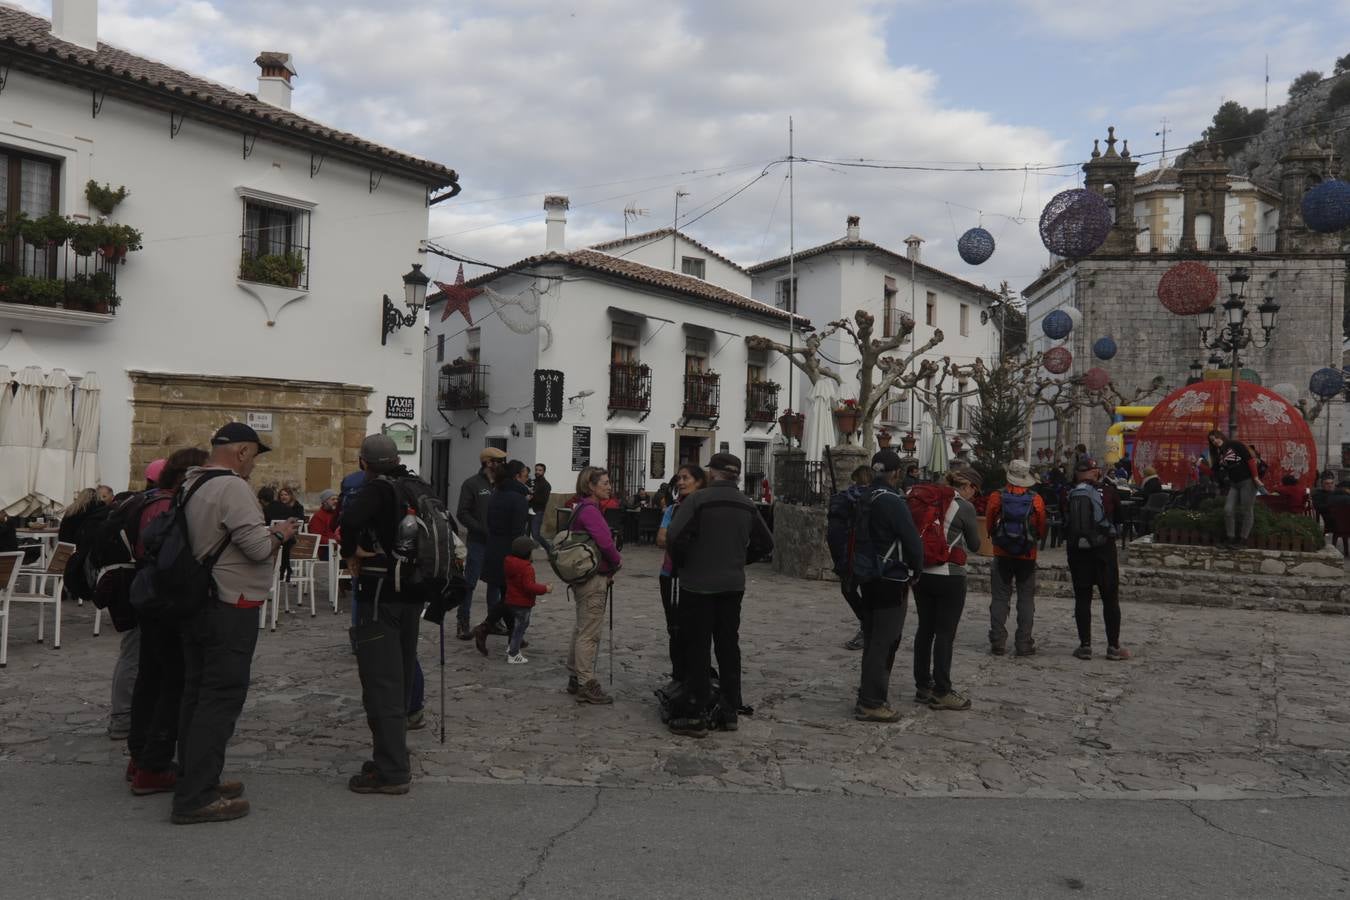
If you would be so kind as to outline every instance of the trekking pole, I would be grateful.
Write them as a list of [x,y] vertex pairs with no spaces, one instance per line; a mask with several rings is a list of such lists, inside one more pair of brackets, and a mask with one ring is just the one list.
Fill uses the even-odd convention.
[[609,683],[612,690],[613,684],[614,667],[613,646],[614,613],[613,600],[613,586],[611,580],[608,584],[607,590],[608,594],[609,618]]
[[823,456],[829,474],[831,490],[832,495],[838,492],[837,484],[833,464],[832,455],[830,451],[830,447],[828,445],[823,448]]
[[445,635],[444,616],[439,623],[440,629],[440,712],[441,728],[440,743],[444,745],[446,732],[445,705]]

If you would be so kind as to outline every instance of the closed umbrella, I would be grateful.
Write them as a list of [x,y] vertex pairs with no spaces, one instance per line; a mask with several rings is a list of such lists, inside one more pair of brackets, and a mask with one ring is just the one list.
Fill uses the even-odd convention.
[[76,405],[74,424],[73,461],[70,482],[71,494],[86,487],[93,487],[99,483],[97,457],[100,429],[100,408],[101,388],[95,372],[87,372],[81,381],[75,393]]
[[835,399],[835,382],[831,378],[821,377],[812,386],[808,395],[807,412],[802,447],[807,460],[822,461],[824,448],[828,446],[834,446],[837,442],[833,416],[833,410]]
[[43,440],[41,417],[42,392],[44,379],[40,367],[30,366],[24,368],[17,377],[18,388],[4,421],[0,441],[0,502],[9,515],[25,516],[36,510],[39,506],[32,494],[36,477],[37,463]]
[[927,469],[932,475],[939,475],[948,471],[948,458],[945,435],[945,430],[935,422],[935,424]]
[[39,452],[33,493],[36,501],[44,507],[62,506],[68,502],[73,492],[69,484],[71,472],[71,453],[73,446],[72,384],[64,369],[54,369],[47,378],[42,394],[42,413],[43,441]]

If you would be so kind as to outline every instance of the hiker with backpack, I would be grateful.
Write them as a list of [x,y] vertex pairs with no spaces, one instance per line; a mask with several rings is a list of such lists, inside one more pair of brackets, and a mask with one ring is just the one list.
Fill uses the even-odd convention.
[[[205,574],[202,593],[184,590],[184,596],[159,598],[183,608],[184,687],[179,726],[180,772],[175,786],[172,820],[176,825],[223,821],[249,814],[241,782],[221,782],[226,748],[246,699],[258,630],[258,609],[263,606],[271,589],[273,557],[298,530],[292,521],[269,527],[247,482],[259,455],[270,450],[250,426],[233,421],[220,428],[211,439],[211,454],[205,466],[190,468],[175,504],[180,509],[189,544],[182,564]],[[156,568],[166,565],[163,549],[156,558]]]
[[[575,503],[568,531],[572,534],[583,533],[588,536],[598,557],[593,574],[570,584],[576,611],[576,621],[572,635],[567,667],[570,672],[566,690],[581,704],[610,705],[614,699],[603,690],[594,673],[609,591],[613,576],[621,567],[622,559],[599,505],[612,499],[612,484],[606,470],[595,467],[587,467],[578,474]],[[561,555],[562,541],[555,540],[555,547]]]
[[668,636],[668,652],[670,664],[670,683],[666,689],[667,696],[673,694],[683,683],[683,655],[680,648],[678,618],[678,587],[674,575],[674,568],[668,548],[668,536],[669,528],[679,504],[696,491],[706,487],[707,477],[701,466],[688,464],[680,467],[672,480],[674,500],[664,509],[656,538],[656,546],[665,551],[658,579],[659,588]]
[[[127,741],[129,759],[126,772],[132,794],[143,795],[174,790],[177,779],[175,761],[184,681],[184,661],[181,623],[177,618],[144,612],[138,616],[139,658],[131,706],[130,731]],[[148,558],[147,542],[158,518],[173,518],[173,498],[190,469],[206,464],[208,453],[200,448],[185,448],[174,452],[167,461],[158,460],[147,468],[146,476],[151,486],[145,493],[123,502],[132,518],[119,528],[117,538],[131,545],[137,565],[143,565]]]
[[844,644],[845,649],[862,650],[864,645],[862,601],[858,583],[850,576],[849,568],[851,541],[859,507],[864,496],[868,493],[872,479],[871,466],[859,465],[851,475],[851,483],[845,490],[837,492],[830,497],[827,509],[826,543],[833,563],[833,570],[839,579],[841,593],[847,604],[859,622],[855,635]]
[[1064,520],[1067,555],[1075,599],[1074,613],[1080,644],[1072,653],[1076,658],[1086,660],[1092,658],[1091,635],[1091,603],[1094,586],[1100,593],[1108,645],[1105,657],[1110,660],[1129,660],[1133,654],[1119,643],[1121,616],[1119,602],[1119,572],[1115,544],[1117,534],[1099,484],[1101,473],[1100,467],[1091,457],[1081,456],[1075,467],[1076,482],[1068,495]]
[[862,603],[862,623],[864,638],[859,687],[854,709],[855,719],[871,722],[895,722],[900,716],[888,703],[890,677],[902,635],[910,585],[917,580],[924,564],[924,546],[905,499],[898,491],[901,475],[901,458],[894,450],[882,449],[871,458],[873,481],[858,510],[853,534],[849,573],[859,586]]
[[[704,737],[709,726],[731,731],[738,729],[738,711],[742,708],[739,626],[745,587],[745,566],[773,553],[773,537],[753,502],[740,488],[741,460],[731,453],[714,453],[707,466],[708,486],[691,494],[679,505],[666,534],[675,573],[680,582],[677,619],[683,661],[684,688],[673,705],[678,713],[668,722],[671,732],[685,736]],[[715,645],[719,676],[720,713],[716,721],[708,721],[707,712],[711,699],[711,649]]]
[[1027,460],[1013,459],[1006,466],[1007,485],[1001,490],[990,494],[986,508],[986,520],[994,557],[990,568],[991,592],[989,641],[992,655],[1004,655],[1007,651],[1007,623],[1014,584],[1017,594],[1017,619],[1013,650],[1018,657],[1035,654],[1035,641],[1033,636],[1038,545],[1041,536],[1047,534],[1048,516],[1044,499],[1033,490],[1036,483]]
[[975,470],[963,467],[947,471],[944,485],[916,485],[907,495],[907,502],[923,545],[924,561],[922,576],[913,586],[918,619],[914,648],[915,702],[924,703],[934,710],[967,710],[972,705],[970,699],[952,688],[951,667],[955,637],[965,604],[967,588],[966,560],[971,548],[979,550],[980,538],[976,512],[972,502],[982,486],[981,478]]
[[486,517],[489,503],[492,497],[496,470],[507,458],[506,452],[494,447],[486,447],[480,453],[480,470],[464,481],[461,487],[455,514],[456,519],[464,529],[468,553],[464,572],[465,588],[463,600],[458,609],[456,637],[461,640],[468,640],[474,637],[470,622],[473,593],[480,578],[487,544]]
[[486,638],[491,634],[504,633],[509,636],[515,625],[514,609],[505,602],[505,560],[510,555],[512,543],[517,537],[530,535],[529,491],[527,486],[529,467],[520,460],[510,460],[496,470],[496,483],[485,514],[486,541],[480,577],[486,586],[485,595],[486,616],[473,630],[475,645],[480,654],[487,656]]

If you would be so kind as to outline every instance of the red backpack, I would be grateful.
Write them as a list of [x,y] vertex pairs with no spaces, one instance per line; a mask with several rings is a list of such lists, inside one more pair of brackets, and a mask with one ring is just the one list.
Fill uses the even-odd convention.
[[922,542],[925,568],[947,564],[965,565],[967,558],[965,547],[956,547],[947,542],[947,532],[951,517],[955,512],[955,490],[947,485],[920,484],[911,488],[906,497],[908,506]]

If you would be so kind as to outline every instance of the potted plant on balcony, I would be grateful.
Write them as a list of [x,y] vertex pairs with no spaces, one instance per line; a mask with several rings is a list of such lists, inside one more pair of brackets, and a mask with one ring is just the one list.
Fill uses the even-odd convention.
[[111,215],[116,206],[130,194],[123,185],[116,189],[112,189],[110,185],[106,183],[101,186],[95,181],[91,179],[86,183],[85,194],[91,207],[98,210],[103,216]]
[[32,219],[21,213],[15,223],[16,229],[25,242],[34,247],[56,248],[62,245],[70,235],[72,226],[71,222],[53,211],[37,219]]
[[293,288],[298,288],[305,268],[304,257],[298,252],[275,254],[263,254],[256,256],[244,256],[241,263],[240,276],[242,280]]
[[107,227],[100,223],[78,223],[71,228],[70,243],[72,250],[81,257],[87,257],[93,254],[100,246],[110,243]]
[[785,438],[801,440],[803,434],[805,414],[788,409],[777,419],[781,431]]
[[127,225],[114,224],[102,226],[101,238],[102,242],[99,249],[100,254],[108,261],[115,263],[124,261],[127,253],[140,250],[142,246],[142,235],[138,230]]
[[877,434],[877,444],[879,449],[889,449],[892,443],[893,437],[889,429],[882,427]]
[[833,410],[833,417],[837,428],[841,433],[846,443],[851,443],[852,434],[857,431],[861,415],[856,399],[846,398],[837,403]]
[[917,448],[917,439],[912,431],[907,431],[901,438],[901,446],[905,453],[910,454],[914,453]]

